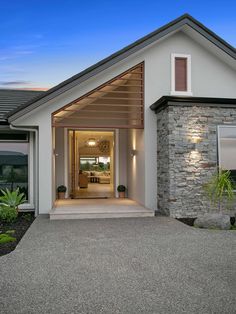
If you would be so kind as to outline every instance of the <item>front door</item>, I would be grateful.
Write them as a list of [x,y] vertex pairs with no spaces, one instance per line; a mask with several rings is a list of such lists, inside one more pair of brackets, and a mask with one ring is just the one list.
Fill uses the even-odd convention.
[[109,198],[114,197],[114,131],[73,130],[69,130],[69,146],[70,158],[69,156],[70,164],[70,196],[73,198]]

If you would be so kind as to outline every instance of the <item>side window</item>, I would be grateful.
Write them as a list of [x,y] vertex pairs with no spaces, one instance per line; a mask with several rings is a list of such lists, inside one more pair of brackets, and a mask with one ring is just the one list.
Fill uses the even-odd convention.
[[230,126],[226,125],[228,126],[219,126],[218,129],[218,153],[219,167],[225,170],[230,170],[231,174],[231,177],[236,184],[236,160],[235,155],[236,157],[236,126]]
[[191,96],[192,95],[191,88],[191,56],[189,55],[177,54],[172,54],[171,57],[171,95],[187,95]]
[[27,200],[28,198],[28,159],[29,151],[28,134],[24,133],[6,132],[2,131],[0,133],[0,189],[7,189],[13,190],[19,188],[22,193],[25,193]]

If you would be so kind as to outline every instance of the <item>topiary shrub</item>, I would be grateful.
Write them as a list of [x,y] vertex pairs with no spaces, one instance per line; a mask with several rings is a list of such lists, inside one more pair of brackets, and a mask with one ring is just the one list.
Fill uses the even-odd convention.
[[65,193],[67,190],[66,186],[62,185],[61,185],[57,187],[57,192],[60,193]]
[[117,187],[117,191],[120,192],[125,192],[126,191],[126,187],[124,185],[120,185]]

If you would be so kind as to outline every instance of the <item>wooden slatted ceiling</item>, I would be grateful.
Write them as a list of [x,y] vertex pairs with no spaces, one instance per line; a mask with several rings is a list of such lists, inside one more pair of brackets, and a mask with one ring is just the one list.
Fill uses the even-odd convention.
[[89,93],[67,105],[52,115],[52,123],[54,127],[87,128],[143,128],[144,124],[143,118],[144,118],[143,106],[144,100],[144,65],[141,63],[104,84]]

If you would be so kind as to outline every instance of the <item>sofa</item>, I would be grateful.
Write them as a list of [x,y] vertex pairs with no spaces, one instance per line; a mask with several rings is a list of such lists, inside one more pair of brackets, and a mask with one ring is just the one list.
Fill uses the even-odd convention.
[[110,176],[110,171],[83,171],[83,174],[87,176],[89,182],[92,183],[109,184],[110,184],[111,179]]

